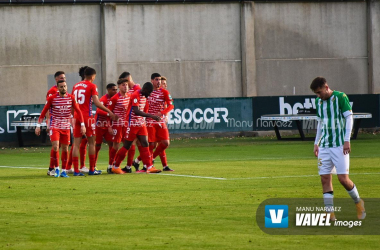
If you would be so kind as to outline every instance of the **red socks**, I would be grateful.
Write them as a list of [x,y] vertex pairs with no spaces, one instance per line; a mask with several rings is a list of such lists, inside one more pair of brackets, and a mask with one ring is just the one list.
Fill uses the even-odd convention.
[[90,167],[90,171],[94,171],[95,169],[95,163],[96,163],[95,159],[96,159],[95,155],[89,155]]
[[142,157],[143,164],[147,166],[147,168],[151,166],[152,166],[152,160],[149,149],[148,147],[144,147],[140,146],[137,148],[139,148],[141,159]]
[[132,166],[133,162],[136,149],[135,145],[132,145],[128,151],[127,166]]
[[66,170],[70,170],[72,166],[72,158],[73,146],[71,146],[70,154],[69,155],[67,165]]
[[62,151],[61,159],[62,163],[62,169],[66,169],[67,167],[68,156],[68,152],[66,151]]
[[113,165],[114,159],[115,161],[115,156],[117,152],[112,146],[109,151],[109,165]]
[[166,154],[165,150],[159,155],[162,163],[162,166],[165,167],[167,166],[167,161]]
[[118,151],[115,158],[115,162],[114,166],[117,167],[119,167],[121,163],[125,158],[127,155],[128,151],[125,147],[121,147]]
[[154,159],[163,152],[164,152],[164,151],[168,146],[165,145],[161,143],[159,143],[159,144],[155,151],[153,155],[153,159]]
[[80,149],[80,160],[81,168],[85,166],[86,153],[87,147],[87,139],[83,139],[81,140]]
[[101,146],[97,146],[96,144],[95,150],[96,148],[95,157],[95,158],[96,163],[98,159],[98,155],[101,148]]
[[72,163],[74,167],[74,171],[75,173],[79,173],[78,161],[78,157],[72,157]]

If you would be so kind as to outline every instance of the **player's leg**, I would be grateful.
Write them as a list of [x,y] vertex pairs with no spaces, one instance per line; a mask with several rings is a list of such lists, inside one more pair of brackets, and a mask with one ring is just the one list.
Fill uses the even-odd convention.
[[[50,176],[55,176],[55,153],[53,149],[53,147],[50,152],[50,157],[49,168],[47,172],[47,175]],[[48,129],[48,134],[49,136],[51,141],[52,141],[52,137],[53,131]]]
[[68,149],[70,142],[70,130],[61,130],[60,132],[60,136],[61,154],[62,172],[61,171],[60,177],[69,177],[66,172],[68,157]]
[[[168,166],[166,157],[165,150],[169,147],[170,143],[169,132],[166,126],[166,124],[159,126],[156,129],[156,138],[159,143],[153,155],[153,159],[160,155],[161,161],[163,166],[163,171],[175,171]],[[162,155],[164,156],[161,157],[161,154]]]
[[124,140],[123,145],[118,151],[115,157],[114,166],[113,164],[112,172],[116,174],[120,174],[131,173],[131,171],[123,171],[120,167],[120,165],[125,158],[126,158],[128,151],[130,148],[133,142],[133,140],[131,141]]
[[[134,160],[135,153],[136,149],[135,142],[133,142],[129,150],[128,149],[127,163],[125,167],[125,168],[130,169],[133,164]],[[138,166],[136,170],[137,172],[138,168]]]
[[99,171],[95,170],[95,142],[96,138],[95,123],[95,119],[93,118],[88,118],[86,122],[85,120],[86,131],[86,135],[88,143],[88,151],[90,168],[88,174],[89,175],[100,175],[101,173],[101,171]]
[[[121,161],[125,159],[126,155],[127,152],[125,150],[121,150],[122,148],[119,149],[120,144],[123,138],[125,132],[125,128],[122,126],[117,126],[112,129],[114,129],[113,146],[113,150],[114,154],[112,158],[111,168],[107,169],[108,174],[109,173],[124,174],[121,169],[120,167],[120,163],[116,164],[116,160],[118,160],[123,159]],[[124,155],[125,152],[125,157]]]
[[73,136],[74,134],[74,141],[72,145],[73,149],[72,150],[72,162],[74,169],[74,176],[84,176],[84,174],[79,171],[79,147],[82,139],[81,128],[79,121],[76,121],[74,125]]
[[103,140],[103,137],[105,137],[105,133],[107,133],[107,129],[102,128],[97,126],[96,129],[95,149],[95,164],[97,167],[97,164],[99,152],[100,151]]
[[80,171],[83,173],[88,173],[89,169],[85,167],[86,154],[88,141],[86,137],[84,136],[83,135],[81,142],[79,150],[80,154]]
[[350,180],[349,175],[349,154],[344,155],[343,150],[343,146],[340,147],[332,148],[331,149],[332,160],[336,168],[337,173],[339,181],[346,190],[355,203],[357,211],[357,215],[358,219],[364,219],[366,216],[364,205],[364,201],[360,198],[359,193],[357,189],[355,184]]
[[59,177],[60,173],[59,164],[59,146],[60,134],[58,130],[56,129],[50,129],[49,134],[50,132],[50,138],[52,145],[51,151],[50,154],[50,158],[51,166],[55,167],[54,168],[54,177]]
[[141,144],[141,146],[139,149],[143,164],[147,166],[146,171],[146,173],[159,173],[162,171],[158,169],[157,169],[153,166],[152,159],[151,155],[150,155],[148,139],[147,132],[141,131],[139,135],[137,135],[137,137]]
[[72,159],[73,145],[71,145],[71,148],[69,153],[68,158],[66,169],[66,172],[70,174],[75,172],[72,169]]
[[334,167],[328,148],[319,148],[318,161],[319,174],[321,178],[321,182],[322,186],[324,203],[326,211],[331,214],[330,215],[330,221],[334,221],[336,220],[334,212],[334,204],[333,199],[334,197],[332,181],[332,175],[331,173]]

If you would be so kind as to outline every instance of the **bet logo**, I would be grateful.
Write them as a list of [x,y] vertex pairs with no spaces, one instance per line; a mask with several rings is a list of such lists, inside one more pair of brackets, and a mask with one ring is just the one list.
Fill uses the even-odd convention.
[[288,206],[286,205],[266,205],[265,208],[265,227],[268,228],[288,228]]

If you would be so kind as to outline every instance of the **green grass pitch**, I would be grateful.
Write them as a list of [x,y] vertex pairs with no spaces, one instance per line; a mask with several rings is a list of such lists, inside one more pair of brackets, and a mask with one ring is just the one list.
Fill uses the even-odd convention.
[[[62,178],[53,178],[46,175],[50,149],[46,147],[20,148],[0,148],[0,249],[190,249],[375,249],[379,247],[380,235],[281,235],[269,235],[260,230],[256,223],[256,209],[261,202],[269,198],[321,198],[320,178],[317,174],[317,161],[313,154],[313,141],[278,141],[274,138],[226,138],[174,140],[167,152],[169,165],[175,173],[110,175]],[[351,177],[363,198],[380,198],[380,135],[360,134],[358,140],[352,141],[351,166]],[[97,167],[105,171],[108,157],[106,145],[102,147]],[[335,198],[348,198],[348,194],[334,177]],[[155,166],[161,167],[158,159]]]

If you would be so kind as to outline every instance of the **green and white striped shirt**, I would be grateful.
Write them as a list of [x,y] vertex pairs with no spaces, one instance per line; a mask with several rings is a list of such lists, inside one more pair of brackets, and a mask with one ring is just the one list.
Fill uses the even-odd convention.
[[316,99],[316,110],[322,134],[320,139],[319,146],[325,148],[338,147],[344,145],[344,137],[346,132],[345,125],[345,117],[352,115],[352,109],[347,96],[344,92],[334,91],[331,96],[328,100],[323,100],[319,98]]

